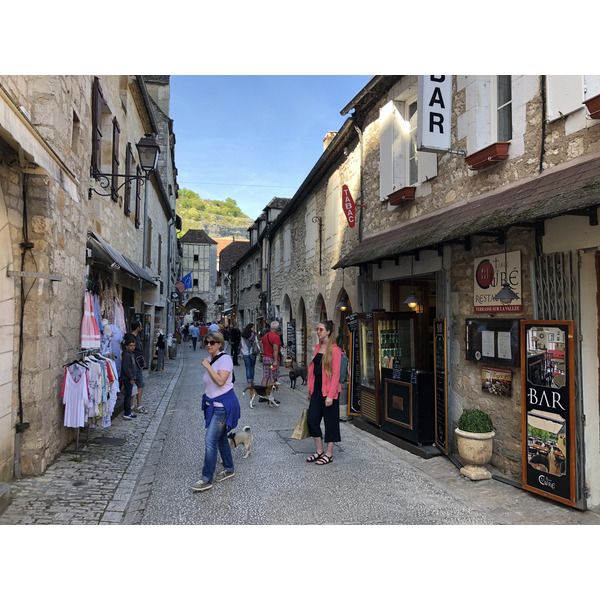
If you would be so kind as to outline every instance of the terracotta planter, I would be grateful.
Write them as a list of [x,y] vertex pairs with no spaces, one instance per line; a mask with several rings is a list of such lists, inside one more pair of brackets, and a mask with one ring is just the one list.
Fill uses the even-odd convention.
[[458,451],[466,465],[460,469],[460,473],[472,480],[490,479],[491,475],[484,465],[488,464],[492,456],[494,432],[484,433],[474,433],[463,431],[458,428],[454,430],[457,437]]
[[389,203],[392,205],[399,205],[403,203],[415,199],[416,186],[408,186],[397,190],[388,196]]
[[472,154],[465,157],[465,162],[471,170],[479,170],[485,168],[508,158],[508,149],[510,145],[510,142],[496,142]]
[[590,114],[590,119],[600,119],[600,94],[595,96],[584,101],[583,103],[587,108]]

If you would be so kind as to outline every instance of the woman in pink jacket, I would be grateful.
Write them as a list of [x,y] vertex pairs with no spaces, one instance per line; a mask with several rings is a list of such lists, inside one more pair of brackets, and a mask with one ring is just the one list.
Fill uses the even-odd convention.
[[[339,382],[340,376],[341,349],[335,344],[332,337],[334,325],[332,321],[321,321],[316,329],[319,340],[313,359],[308,368],[308,399],[309,405],[307,417],[309,432],[314,439],[316,448],[316,452],[308,458],[307,462],[323,465],[331,463],[334,443],[341,441],[339,423],[339,394],[341,390],[341,386]],[[320,423],[323,418],[325,426],[325,436],[324,441],[327,446],[324,452],[323,441]]]

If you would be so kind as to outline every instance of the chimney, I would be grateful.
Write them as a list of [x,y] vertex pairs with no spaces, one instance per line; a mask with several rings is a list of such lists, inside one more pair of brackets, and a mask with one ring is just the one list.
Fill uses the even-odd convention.
[[323,141],[324,144],[323,151],[325,151],[337,134],[337,131],[328,131]]

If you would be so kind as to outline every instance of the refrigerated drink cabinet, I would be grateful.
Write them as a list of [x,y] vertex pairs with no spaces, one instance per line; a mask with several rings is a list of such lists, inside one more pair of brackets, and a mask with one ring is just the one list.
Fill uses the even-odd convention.
[[416,314],[411,311],[394,313],[380,312],[366,313],[360,316],[358,325],[360,356],[360,403],[361,417],[389,432],[419,444],[433,441],[434,421],[434,401],[433,374],[417,368],[416,357],[420,356],[416,331]]

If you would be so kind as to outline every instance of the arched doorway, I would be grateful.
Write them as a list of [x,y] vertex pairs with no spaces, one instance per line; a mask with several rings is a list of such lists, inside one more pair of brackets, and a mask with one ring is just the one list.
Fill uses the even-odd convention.
[[202,321],[206,322],[207,312],[207,304],[202,299],[197,297],[192,297],[194,298],[189,299],[185,306],[188,311],[189,311],[184,320],[185,322],[198,321]]
[[[353,312],[348,295],[345,289],[343,287],[339,293],[336,302],[336,307],[334,315],[335,333],[335,341],[342,349],[349,353],[350,334],[345,317]],[[342,303],[346,308],[345,310],[341,310],[338,306]]]

